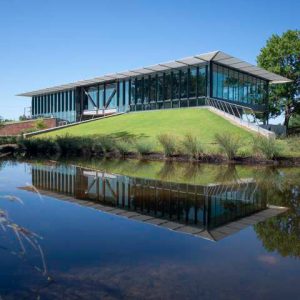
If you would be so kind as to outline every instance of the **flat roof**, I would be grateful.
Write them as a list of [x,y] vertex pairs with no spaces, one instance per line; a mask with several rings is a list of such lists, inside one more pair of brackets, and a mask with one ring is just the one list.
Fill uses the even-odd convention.
[[77,87],[101,83],[106,81],[129,78],[133,76],[144,75],[160,71],[164,71],[182,67],[189,66],[211,61],[242,71],[246,72],[252,75],[257,76],[268,81],[272,84],[286,83],[293,81],[287,78],[268,71],[264,69],[248,63],[232,56],[221,51],[214,51],[212,52],[206,53],[185,58],[136,69],[127,71],[108,74],[91,79],[78,81],[71,83],[33,91],[19,94],[16,96],[22,96],[31,97],[37,95],[50,93],[63,90],[71,89]]

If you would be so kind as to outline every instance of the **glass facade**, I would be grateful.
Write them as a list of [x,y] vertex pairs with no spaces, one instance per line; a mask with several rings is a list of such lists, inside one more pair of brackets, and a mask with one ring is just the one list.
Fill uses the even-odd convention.
[[153,109],[172,108],[198,106],[204,104],[204,99],[207,95],[207,66],[197,66],[175,69],[171,71],[169,70],[165,72],[159,72],[131,79],[130,90],[130,110],[133,111]]
[[[263,110],[267,100],[268,82],[262,79],[237,70],[225,67],[216,63],[208,63],[171,69],[133,76],[129,78],[106,82],[90,86],[78,87],[74,90],[61,91],[49,94],[34,96],[32,99],[32,115],[36,117],[40,116],[47,117],[51,116],[71,122],[76,122],[85,110],[92,115],[94,111],[105,109],[114,109],[118,112],[135,111],[200,106],[205,104],[205,97],[211,97],[241,104]],[[75,94],[77,99],[75,104]]]
[[76,122],[75,95],[75,90],[68,90],[49,94],[34,96],[32,98],[32,115],[34,118],[41,117],[53,117],[70,122]]
[[220,99],[234,102],[238,102],[250,106],[257,106],[266,104],[267,98],[268,82],[257,77],[252,76],[248,74],[222,66],[217,64],[213,64],[213,73],[212,97]]

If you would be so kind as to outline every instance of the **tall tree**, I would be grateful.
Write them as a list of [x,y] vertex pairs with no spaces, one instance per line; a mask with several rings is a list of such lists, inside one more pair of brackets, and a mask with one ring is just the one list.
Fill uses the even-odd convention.
[[267,70],[279,74],[292,80],[292,82],[278,85],[271,85],[269,91],[269,117],[280,115],[283,110],[285,115],[284,125],[288,127],[291,116],[296,113],[300,113],[300,30],[288,30],[280,36],[275,34],[267,41],[266,46],[262,48],[257,58],[258,65]]

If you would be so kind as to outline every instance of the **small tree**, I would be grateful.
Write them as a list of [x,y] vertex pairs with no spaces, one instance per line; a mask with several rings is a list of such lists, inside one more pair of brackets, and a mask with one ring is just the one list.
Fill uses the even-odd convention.
[[290,118],[293,114],[300,113],[300,30],[289,30],[280,36],[275,34],[267,41],[266,46],[262,48],[257,58],[258,65],[267,70],[279,74],[292,80],[292,82],[278,85],[271,85],[269,91],[269,116],[278,116],[284,111],[285,116],[284,125],[288,128]]

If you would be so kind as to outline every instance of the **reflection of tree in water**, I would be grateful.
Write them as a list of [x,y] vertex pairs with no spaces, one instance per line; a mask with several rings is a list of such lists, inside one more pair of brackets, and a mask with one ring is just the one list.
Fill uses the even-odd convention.
[[287,174],[285,173],[285,169],[267,168],[261,172],[257,172],[257,180],[262,191],[266,197],[269,204],[288,207],[289,209],[285,214],[272,218],[262,223],[255,225],[254,228],[257,234],[258,238],[262,240],[264,247],[269,251],[278,251],[283,256],[300,257],[300,177],[299,170],[295,169],[287,169],[287,171],[292,170]]

